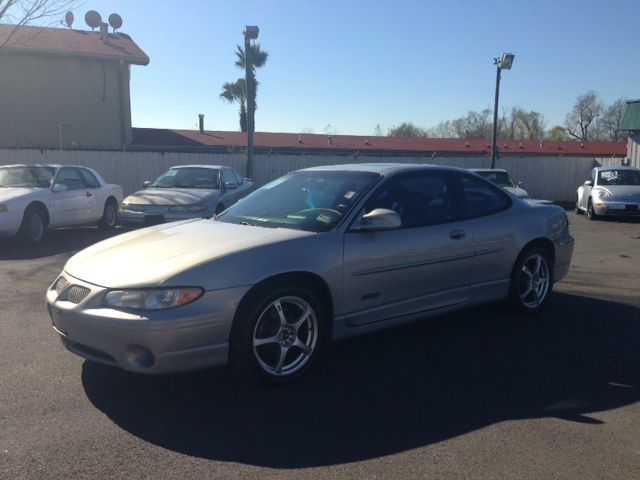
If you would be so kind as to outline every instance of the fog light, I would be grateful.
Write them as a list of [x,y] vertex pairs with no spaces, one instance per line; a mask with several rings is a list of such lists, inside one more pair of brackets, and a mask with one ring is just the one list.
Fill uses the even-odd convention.
[[137,368],[141,368],[145,369],[149,368],[153,366],[155,362],[155,358],[153,354],[147,349],[139,345],[129,345],[126,350],[127,359],[130,365]]
[[607,208],[607,204],[601,203],[595,203],[596,207],[601,208]]

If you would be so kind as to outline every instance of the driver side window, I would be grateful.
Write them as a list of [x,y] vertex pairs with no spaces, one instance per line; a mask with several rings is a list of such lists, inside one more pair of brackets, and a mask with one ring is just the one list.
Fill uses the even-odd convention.
[[401,216],[402,228],[410,228],[456,221],[459,217],[459,211],[457,198],[449,177],[441,173],[436,172],[432,173],[404,176],[391,180],[376,193],[364,209],[367,213],[377,208],[383,208],[396,211]]

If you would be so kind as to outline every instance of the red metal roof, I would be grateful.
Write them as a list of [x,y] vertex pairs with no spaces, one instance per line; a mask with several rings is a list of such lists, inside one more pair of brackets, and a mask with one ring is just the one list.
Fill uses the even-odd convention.
[[[16,31],[3,48],[8,51],[30,53],[116,60],[123,60],[129,64],[145,65],[149,64],[149,58],[129,36],[122,33],[108,34],[106,40],[102,42],[99,32],[94,32],[57,28],[22,26]],[[0,47],[15,29],[15,25],[0,25]]]
[[[314,152],[356,152],[408,154],[432,153],[454,155],[489,155],[491,148],[489,140],[446,138],[412,138],[376,136],[333,135],[257,132],[254,136],[254,145],[256,149],[291,150]],[[206,131],[202,134],[192,130],[133,128],[133,143],[138,147],[191,148],[195,149],[220,148],[241,148],[246,146],[246,132]],[[610,157],[626,157],[627,151],[625,143],[562,141],[498,141],[498,148],[502,155],[547,155]]]

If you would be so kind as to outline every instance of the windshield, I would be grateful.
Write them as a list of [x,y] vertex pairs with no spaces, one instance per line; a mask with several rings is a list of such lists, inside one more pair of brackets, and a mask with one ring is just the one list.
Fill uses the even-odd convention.
[[598,185],[629,185],[640,186],[640,171],[634,170],[608,170],[604,171],[600,171],[598,178]]
[[370,172],[330,171],[300,171],[280,178],[262,187],[231,207],[218,217],[219,221],[271,227],[291,228],[315,232],[324,232],[333,229],[380,176]]
[[475,173],[477,173],[484,178],[501,187],[514,187],[515,184],[507,172],[493,171],[479,171]]
[[55,171],[53,167],[19,166],[21,167],[0,167],[0,187],[18,187],[41,188],[48,188]]
[[219,189],[219,183],[218,179],[219,173],[219,169],[189,167],[187,168],[172,168],[168,170],[155,180],[150,186],[158,188],[186,188],[209,189]]

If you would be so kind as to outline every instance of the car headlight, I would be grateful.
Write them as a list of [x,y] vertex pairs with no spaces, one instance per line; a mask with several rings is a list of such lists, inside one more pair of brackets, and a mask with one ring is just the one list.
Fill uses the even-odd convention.
[[594,192],[595,196],[601,200],[609,199],[609,198],[613,196],[607,191],[605,190],[596,190],[598,191]]
[[145,206],[143,205],[129,203],[123,202],[120,207],[122,211],[140,212],[144,212],[145,210]]
[[194,213],[206,212],[209,208],[205,205],[195,204],[193,205],[177,205],[169,207],[169,212],[178,213]]
[[119,290],[113,290],[108,292],[103,299],[103,304],[110,307],[143,310],[159,310],[171,308],[187,304],[197,300],[203,293],[203,289],[195,287],[188,287],[184,288],[171,288]]

